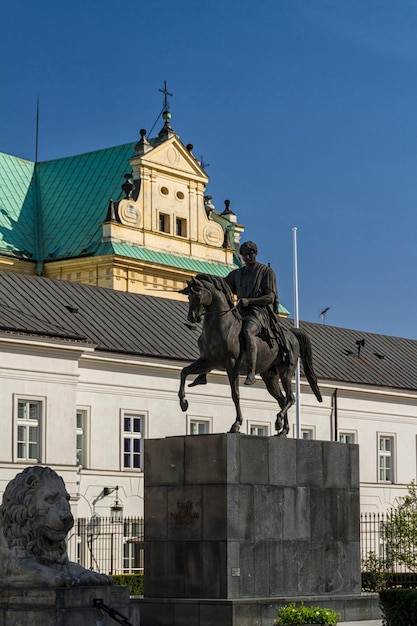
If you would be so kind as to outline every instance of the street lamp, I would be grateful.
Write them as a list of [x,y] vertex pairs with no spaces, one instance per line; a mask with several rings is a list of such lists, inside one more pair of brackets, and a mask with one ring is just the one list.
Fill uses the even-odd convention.
[[119,487],[117,486],[113,488],[107,487],[103,487],[103,496],[107,496],[114,492],[115,492],[115,499],[114,503],[110,506],[110,515],[112,523],[121,523],[123,520],[123,506],[118,497],[118,493]]

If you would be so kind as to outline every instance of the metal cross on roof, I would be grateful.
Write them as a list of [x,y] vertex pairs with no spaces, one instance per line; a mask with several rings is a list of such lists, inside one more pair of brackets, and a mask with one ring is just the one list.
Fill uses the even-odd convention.
[[166,80],[164,80],[164,89],[159,89],[160,92],[164,94],[164,109],[165,111],[169,110],[169,107],[168,96],[171,96],[172,98],[173,94],[169,92],[168,93]]

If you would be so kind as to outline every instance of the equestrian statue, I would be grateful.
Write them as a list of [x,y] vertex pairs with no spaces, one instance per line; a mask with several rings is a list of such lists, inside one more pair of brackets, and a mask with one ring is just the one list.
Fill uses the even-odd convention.
[[[198,375],[189,387],[207,383],[207,374],[214,369],[226,370],[236,411],[236,418],[229,432],[239,432],[242,422],[239,395],[239,374],[246,374],[245,385],[255,384],[255,374],[259,373],[270,395],[276,399],[280,407],[275,424],[277,435],[288,435],[289,429],[287,413],[295,401],[292,382],[299,356],[303,365],[305,375],[318,401],[322,400],[312,362],[312,346],[305,331],[294,328],[287,330],[280,324],[278,316],[278,295],[275,273],[272,268],[257,261],[256,256],[258,251],[255,243],[249,241],[241,245],[240,252],[244,265],[223,278],[206,274],[199,274],[189,282],[182,292],[188,296],[189,302],[188,321],[193,324],[200,322],[203,317],[202,332],[198,342],[200,357],[182,370],[179,394],[180,406],[183,411],[188,410],[188,402],[185,398],[185,383],[188,375]],[[237,305],[234,304],[233,295],[237,296]]]

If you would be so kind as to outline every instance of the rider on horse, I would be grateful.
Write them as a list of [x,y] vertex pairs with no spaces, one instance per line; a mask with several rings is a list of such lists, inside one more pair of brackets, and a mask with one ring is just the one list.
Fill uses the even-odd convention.
[[288,352],[287,341],[278,320],[278,296],[275,272],[271,267],[256,261],[258,249],[254,242],[249,241],[240,245],[240,253],[245,265],[233,271],[224,279],[238,299],[237,307],[242,317],[244,323],[242,332],[245,344],[248,372],[244,385],[251,385],[255,383],[255,378],[257,355],[256,337],[260,335],[271,345],[274,340],[283,347],[284,352]]
[[[231,290],[238,298],[237,308],[243,320],[242,336],[244,340],[248,370],[244,385],[251,385],[255,383],[255,377],[257,357],[256,337],[260,336],[266,340],[270,346],[276,341],[282,352],[282,358],[286,362],[290,349],[287,338],[278,320],[278,296],[275,273],[272,268],[256,261],[256,257],[258,250],[255,242],[247,241],[240,246],[240,253],[245,265],[231,272],[224,280],[229,286]],[[201,373],[189,386],[191,387],[207,383],[207,374]]]

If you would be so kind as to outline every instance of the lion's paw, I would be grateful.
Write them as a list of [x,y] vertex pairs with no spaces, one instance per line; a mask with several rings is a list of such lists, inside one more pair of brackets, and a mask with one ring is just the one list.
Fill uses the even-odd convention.
[[106,575],[91,571],[87,571],[89,572],[81,577],[81,584],[92,585],[110,585],[114,584],[112,579]]
[[63,572],[59,572],[52,576],[51,577],[47,584],[51,587],[68,587],[77,586],[81,584],[80,579],[76,577]]

